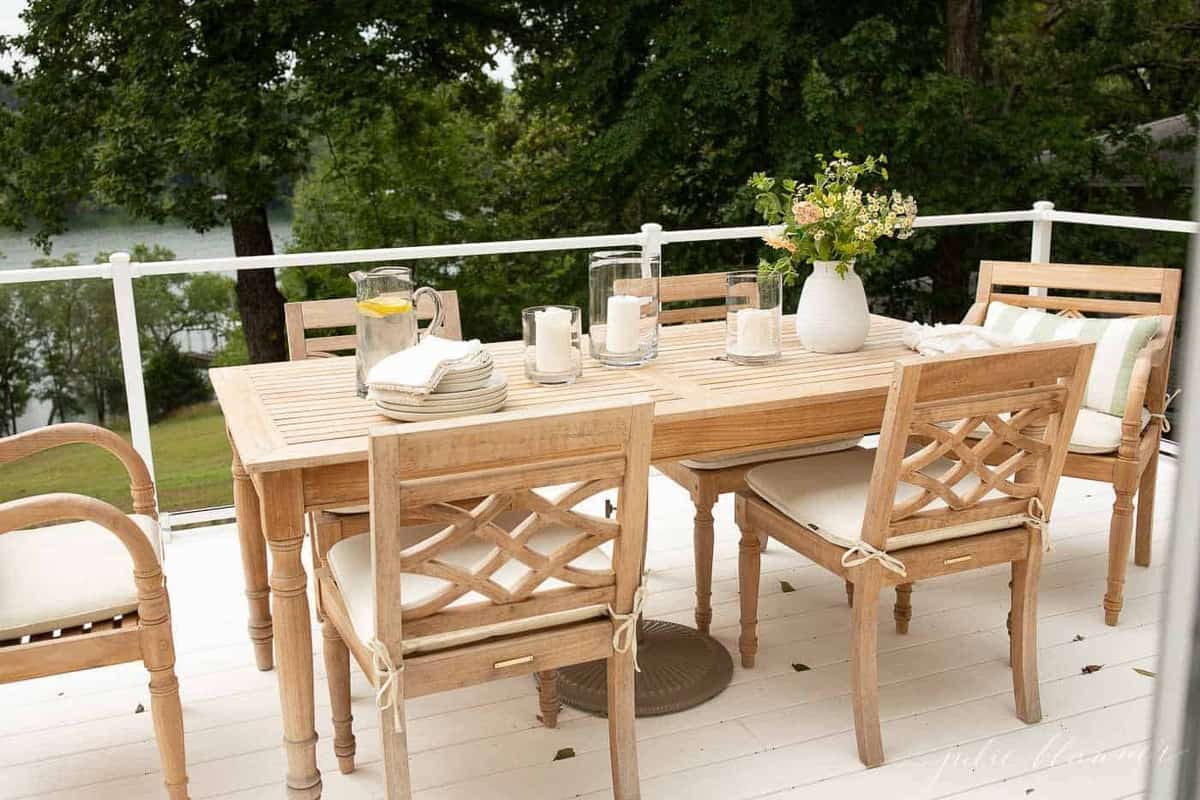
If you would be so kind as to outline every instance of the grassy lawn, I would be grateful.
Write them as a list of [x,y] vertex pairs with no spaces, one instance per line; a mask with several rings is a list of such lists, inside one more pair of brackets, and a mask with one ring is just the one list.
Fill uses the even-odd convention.
[[[160,510],[174,511],[232,504],[229,449],[225,434],[223,418],[216,406],[205,404],[184,409],[151,427]],[[99,498],[126,510],[131,508],[127,477],[120,463],[104,451],[91,446],[70,446],[45,452],[13,464],[0,466],[0,502],[20,497],[55,491],[75,492]],[[117,429],[125,438],[129,438],[128,429]]]

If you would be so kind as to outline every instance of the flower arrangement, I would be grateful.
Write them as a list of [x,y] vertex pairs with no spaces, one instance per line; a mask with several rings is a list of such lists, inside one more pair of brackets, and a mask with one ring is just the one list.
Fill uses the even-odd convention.
[[861,163],[852,163],[845,152],[835,151],[833,161],[828,161],[820,153],[816,157],[821,165],[811,185],[788,179],[778,181],[762,173],[755,173],[748,182],[757,192],[755,207],[770,226],[783,226],[763,238],[766,244],[783,253],[776,261],[763,260],[759,266],[764,272],[781,274],[788,285],[797,277],[797,265],[813,261],[837,261],[836,271],[844,278],[854,259],[876,253],[876,241],[884,236],[905,239],[911,237],[917,209],[914,199],[893,190],[890,194],[877,192],[865,193],[855,185],[865,176],[878,175],[887,182],[886,155],[868,157]]

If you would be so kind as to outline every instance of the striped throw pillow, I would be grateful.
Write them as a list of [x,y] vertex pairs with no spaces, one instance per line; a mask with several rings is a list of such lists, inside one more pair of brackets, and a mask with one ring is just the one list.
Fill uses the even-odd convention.
[[1018,307],[999,302],[990,302],[983,328],[1023,343],[1029,343],[1073,339],[1096,343],[1096,349],[1082,406],[1104,413],[1119,416],[1124,414],[1127,395],[1134,364],[1139,353],[1161,328],[1162,316],[1108,318],[1076,318],[1062,317],[1039,309]]

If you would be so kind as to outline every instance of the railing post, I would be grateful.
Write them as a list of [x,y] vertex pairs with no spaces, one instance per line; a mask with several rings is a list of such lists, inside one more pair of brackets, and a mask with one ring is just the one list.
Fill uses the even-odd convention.
[[[1051,256],[1052,228],[1053,223],[1051,214],[1055,205],[1049,201],[1037,201],[1032,205],[1037,217],[1032,224],[1030,262],[1035,263],[1049,263]],[[1047,289],[1039,287],[1029,287],[1029,294],[1033,296],[1047,296]]]
[[643,261],[643,276],[648,277],[650,273],[649,262],[650,257],[659,257],[661,269],[662,235],[662,226],[657,223],[646,223],[641,226],[643,241],[642,247]]
[[127,409],[133,446],[142,457],[153,477],[154,473],[149,422],[143,377],[139,335],[136,313],[129,253],[117,252],[110,255],[111,279],[114,293],[121,358],[127,402]]

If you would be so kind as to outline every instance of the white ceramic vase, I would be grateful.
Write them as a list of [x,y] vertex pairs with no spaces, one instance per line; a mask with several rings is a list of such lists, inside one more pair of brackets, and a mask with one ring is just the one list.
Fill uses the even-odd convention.
[[871,326],[865,291],[861,280],[854,270],[854,261],[850,260],[844,277],[837,273],[837,261],[814,261],[812,274],[804,281],[796,315],[796,331],[802,345],[809,350],[820,353],[844,353],[859,350],[866,341]]

